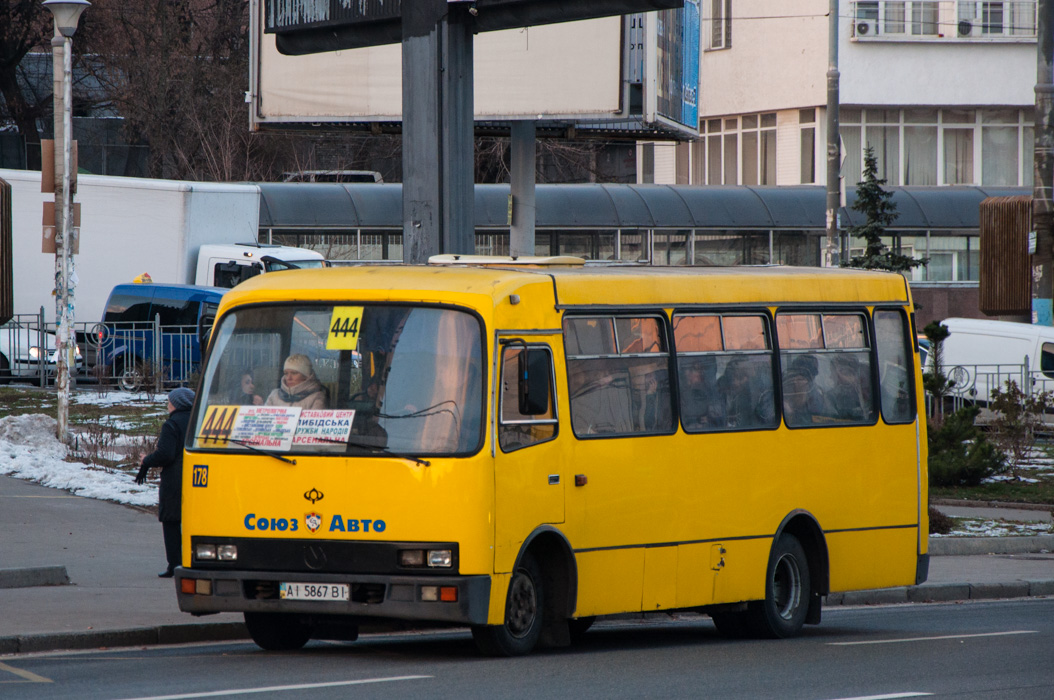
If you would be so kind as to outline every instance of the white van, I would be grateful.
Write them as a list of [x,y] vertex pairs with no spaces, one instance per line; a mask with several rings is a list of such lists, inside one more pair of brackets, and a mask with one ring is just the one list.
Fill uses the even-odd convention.
[[[991,389],[1004,387],[1007,380],[1014,380],[1023,391],[1029,383],[1034,391],[1054,391],[1054,327],[1000,321],[958,318],[948,318],[941,322],[951,332],[943,345],[944,374],[954,381],[953,393],[987,403]],[[932,352],[927,361],[927,369],[932,369]]]

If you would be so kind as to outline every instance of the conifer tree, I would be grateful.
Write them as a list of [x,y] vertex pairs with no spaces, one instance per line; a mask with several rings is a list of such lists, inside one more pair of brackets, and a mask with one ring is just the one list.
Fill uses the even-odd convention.
[[848,228],[849,235],[865,239],[866,245],[863,255],[853,257],[843,265],[847,267],[898,272],[906,272],[917,266],[928,264],[928,259],[909,256],[891,250],[881,241],[887,227],[892,225],[897,218],[896,206],[892,201],[892,193],[884,190],[885,179],[877,177],[877,160],[872,146],[867,146],[864,155],[865,163],[864,180],[858,183],[855,200],[852,209],[866,215],[866,221],[861,225]]

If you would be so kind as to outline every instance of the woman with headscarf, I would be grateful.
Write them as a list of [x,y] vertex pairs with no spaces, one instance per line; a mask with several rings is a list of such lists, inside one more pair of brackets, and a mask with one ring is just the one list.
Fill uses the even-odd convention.
[[315,374],[310,358],[302,354],[293,354],[286,359],[283,366],[283,373],[279,388],[271,392],[264,403],[269,406],[288,406],[299,407],[309,410],[326,409],[326,396],[325,391]]
[[167,568],[157,576],[164,578],[173,577],[175,567],[181,565],[181,496],[183,449],[192,406],[196,395],[191,389],[178,388],[169,393],[167,407],[169,417],[162,426],[155,450],[144,458],[135,480],[138,485],[145,483],[149,469],[156,467],[161,469],[158,519],[162,522]]

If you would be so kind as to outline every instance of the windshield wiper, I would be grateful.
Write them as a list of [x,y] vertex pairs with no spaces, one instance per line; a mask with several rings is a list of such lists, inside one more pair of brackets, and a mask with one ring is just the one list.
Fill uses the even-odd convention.
[[375,452],[381,455],[411,461],[423,466],[430,466],[431,462],[413,455],[396,453],[379,446],[370,445],[349,440],[346,441],[327,438],[318,437],[313,439],[328,443],[345,445]]
[[265,455],[286,463],[294,465],[297,463],[295,459],[288,458],[278,454],[261,449],[250,443],[250,442],[238,439],[228,438],[227,441],[243,447],[255,453]]

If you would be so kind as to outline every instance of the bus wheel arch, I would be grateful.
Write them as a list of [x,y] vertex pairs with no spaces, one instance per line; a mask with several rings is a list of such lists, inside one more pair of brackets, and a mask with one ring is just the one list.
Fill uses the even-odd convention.
[[783,521],[777,530],[776,537],[788,533],[796,537],[805,551],[811,578],[811,591],[806,624],[820,624],[822,597],[830,593],[829,553],[823,530],[813,515],[805,511],[799,510],[791,513]]
[[751,625],[757,635],[764,637],[786,637],[798,634],[803,624],[819,624],[821,616],[822,597],[829,590],[829,562],[826,541],[817,520],[808,512],[798,510],[786,516],[776,531],[766,571],[766,599],[750,604]]
[[526,539],[520,553],[520,558],[528,551],[539,564],[546,592],[543,629],[539,644],[544,647],[550,648],[570,646],[571,639],[570,619],[577,607],[577,568],[571,546],[563,534],[555,528],[547,526],[538,529]]
[[527,538],[517,557],[506,595],[505,618],[502,624],[472,627],[473,638],[482,653],[494,656],[517,656],[527,654],[537,646],[550,647],[570,645],[569,618],[573,611],[576,583],[576,573],[569,545],[560,533],[552,528],[541,528]]

